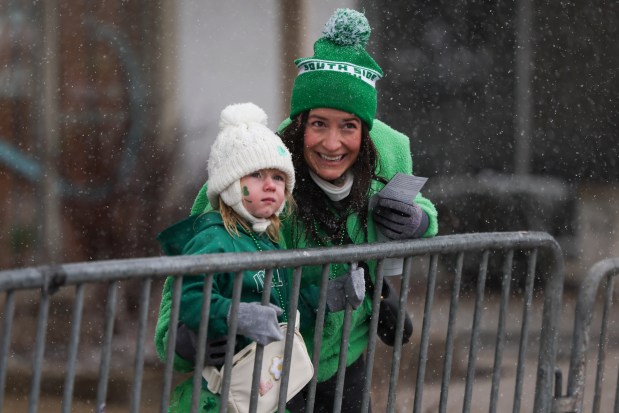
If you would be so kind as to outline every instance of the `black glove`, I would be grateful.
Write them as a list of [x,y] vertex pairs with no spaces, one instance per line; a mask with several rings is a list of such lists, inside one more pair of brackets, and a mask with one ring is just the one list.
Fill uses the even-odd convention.
[[[387,278],[383,278],[383,283],[382,294],[379,310],[379,316],[377,330],[378,337],[387,345],[392,346],[395,344],[395,338],[397,319],[397,313],[399,309],[399,298],[394,292],[392,287]],[[413,326],[411,318],[407,310],[404,313],[404,323],[402,339],[402,344],[408,343],[413,332]]]
[[[183,323],[179,323],[177,331],[176,346],[176,353],[181,357],[191,362],[195,362],[197,347],[197,334],[191,330]],[[219,367],[223,366],[225,359],[225,355],[227,347],[227,336],[223,336],[212,340],[207,340],[205,352],[205,365]]]
[[282,314],[283,310],[277,306],[270,303],[265,306],[258,302],[252,302],[248,303],[242,302],[239,305],[239,311],[237,325],[237,334],[242,335],[262,345],[266,345],[274,341],[284,340],[284,336],[279,326],[278,316]]
[[413,202],[407,203],[391,199],[379,197],[377,205],[374,209],[373,216],[377,229],[382,232],[385,236],[393,240],[411,239],[420,237],[426,230],[428,226],[428,216],[422,211],[421,207]]
[[[399,297],[394,293],[394,289],[391,284],[388,278],[383,278],[383,283],[381,291],[381,299],[379,307],[377,333],[378,337],[387,345],[392,346],[395,344],[395,336],[397,320],[397,315],[399,307]],[[404,311],[404,322],[402,338],[402,344],[408,343],[413,332],[413,327],[412,320],[408,311]],[[366,270],[366,282],[368,295],[374,297],[374,284],[369,276],[369,272]],[[361,263],[362,266],[368,266],[364,263]]]
[[327,291],[327,304],[331,312],[344,310],[347,302],[355,309],[359,307],[365,295],[365,272],[363,268],[357,267],[357,263],[352,262],[350,272],[335,279],[328,282]]

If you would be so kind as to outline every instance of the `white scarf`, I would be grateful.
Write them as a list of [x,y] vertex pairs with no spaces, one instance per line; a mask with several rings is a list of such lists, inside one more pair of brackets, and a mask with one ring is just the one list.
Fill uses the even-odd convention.
[[311,170],[309,170],[310,175],[313,180],[323,191],[332,201],[340,201],[347,197],[350,193],[351,189],[354,179],[353,173],[349,170],[344,174],[344,182],[342,186],[337,186],[321,178],[317,175]]

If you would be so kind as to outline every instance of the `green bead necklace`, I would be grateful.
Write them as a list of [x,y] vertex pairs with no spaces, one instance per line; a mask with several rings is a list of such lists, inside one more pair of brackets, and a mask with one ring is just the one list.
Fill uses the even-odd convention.
[[[286,303],[284,303],[283,297],[281,292],[280,287],[273,287],[272,285],[272,289],[275,289],[279,299],[280,305],[284,311],[282,315],[283,321],[287,323],[288,321],[286,310]],[[248,233],[250,237],[253,241],[258,251],[263,251],[263,250],[253,232],[252,231],[248,231]]]
[[[312,221],[316,241],[318,246],[323,247],[327,246],[325,239],[330,239],[319,236],[318,226],[315,220]],[[338,270],[342,268],[344,264],[340,263],[331,263],[329,277],[330,280],[334,279],[339,271]],[[340,237],[336,242],[332,242],[334,246],[339,246],[343,245],[345,233],[345,222],[340,229]]]

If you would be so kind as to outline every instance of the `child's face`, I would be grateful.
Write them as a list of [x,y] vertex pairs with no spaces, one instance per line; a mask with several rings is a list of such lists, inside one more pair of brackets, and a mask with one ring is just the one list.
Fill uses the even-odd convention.
[[278,211],[285,199],[285,191],[286,175],[282,172],[276,169],[263,169],[242,177],[240,181],[243,198],[242,201],[245,208],[250,214],[257,218],[268,218],[274,215]]

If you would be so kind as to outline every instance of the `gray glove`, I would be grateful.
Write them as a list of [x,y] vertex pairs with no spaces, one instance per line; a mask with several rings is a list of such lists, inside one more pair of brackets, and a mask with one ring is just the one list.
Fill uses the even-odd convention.
[[421,207],[413,202],[408,203],[386,198],[379,198],[377,205],[374,210],[373,217],[377,228],[387,237],[394,240],[410,239],[420,237],[426,230],[428,226],[428,216],[422,211]]
[[284,336],[279,326],[278,318],[277,317],[283,313],[282,309],[275,305],[270,303],[264,306],[257,302],[248,303],[242,302],[239,305],[239,310],[237,326],[237,334],[242,335],[262,345],[266,345],[274,341],[284,340]]
[[328,282],[327,289],[327,303],[329,310],[333,312],[343,310],[348,302],[355,309],[359,307],[365,295],[365,280],[363,268],[358,267],[356,263],[352,263],[349,274],[343,275],[335,279]]

